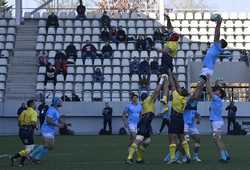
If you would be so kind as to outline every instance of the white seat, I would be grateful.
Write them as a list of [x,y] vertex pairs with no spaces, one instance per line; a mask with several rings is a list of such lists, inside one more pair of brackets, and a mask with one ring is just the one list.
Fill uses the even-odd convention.
[[84,30],[84,34],[91,34],[91,29],[89,28],[85,28]]
[[144,22],[142,20],[138,20],[136,23],[136,27],[144,27]]
[[92,23],[92,27],[99,27],[100,25],[98,20],[93,20]]
[[198,43],[192,43],[191,46],[191,50],[199,50],[199,46]]
[[111,67],[104,67],[104,74],[111,74],[112,72],[112,71]]
[[145,25],[145,27],[153,27],[153,21],[151,20],[146,20]]
[[153,90],[156,88],[157,84],[155,82],[151,82],[150,85],[150,89]]
[[78,20],[75,20],[74,23],[74,27],[82,27],[82,22]]
[[51,43],[46,43],[44,49],[47,50],[52,50],[53,48],[53,44]]
[[128,30],[128,34],[131,35],[136,34],[136,29],[134,28],[129,28]]
[[92,90],[92,84],[90,83],[84,83],[84,90]]
[[54,49],[57,50],[62,50],[63,48],[61,43],[55,43]]
[[82,35],[83,34],[82,29],[83,28],[77,28],[79,27],[75,28],[75,34],[80,35]]
[[185,81],[186,79],[185,75],[183,74],[179,74],[178,77],[178,81]]
[[77,67],[76,72],[78,74],[83,74],[84,72],[84,68],[82,67]]
[[148,35],[152,35],[154,32],[153,28],[146,28],[146,34]]
[[91,101],[92,101],[92,96],[90,91],[85,91],[83,95],[83,97],[84,95],[83,100],[88,102]]
[[10,34],[15,34],[16,32],[16,31],[14,27],[10,27],[9,29],[8,27],[7,33]]
[[55,28],[53,28],[49,27],[48,30],[48,34],[55,34]]
[[85,42],[88,40],[90,40],[90,36],[88,35],[84,35],[82,41]]
[[103,91],[103,101],[110,101],[111,95],[109,91]]
[[131,83],[131,90],[134,90],[132,91],[137,90],[139,89],[138,83]]
[[140,81],[139,80],[139,79],[138,75],[132,75],[131,80],[131,81],[136,82]]
[[125,81],[130,81],[129,75],[122,75],[122,81],[125,82],[123,81],[127,82]]
[[65,23],[65,27],[73,27],[73,25],[72,20],[66,20]]
[[73,40],[72,36],[70,35],[66,35],[65,38],[65,42],[72,42]]
[[130,89],[129,84],[129,83],[122,83],[121,89],[124,90],[129,90]]
[[221,15],[224,20],[230,19],[229,18],[229,16],[227,12],[222,12]]
[[111,26],[113,27],[117,27],[118,25],[118,24],[116,20],[111,20]]
[[66,34],[74,34],[73,29],[74,28],[66,28],[65,33]]
[[11,26],[16,26],[16,20],[14,19],[10,19],[8,25]]
[[79,75],[79,74],[75,76],[75,81],[78,82],[83,82],[83,75]]
[[127,27],[126,21],[124,20],[120,20],[118,23],[119,26],[123,27]]
[[195,19],[197,20],[201,20],[202,18],[202,13],[200,12],[196,12],[194,16]]
[[6,76],[2,74],[0,74],[0,82],[5,82],[6,80]]
[[119,43],[118,46],[118,50],[126,50],[126,48],[125,43]]
[[127,59],[122,59],[122,66],[129,66],[129,60]]
[[133,58],[139,58],[139,56],[140,56],[138,51],[132,51],[131,56]]
[[38,90],[44,90],[44,83],[37,83],[36,88]]
[[113,83],[112,86],[112,90],[120,90],[120,83]]
[[83,41],[81,41],[81,36],[79,35],[75,35],[74,38],[75,39],[72,41],[77,42],[79,43]]
[[101,90],[101,83],[99,83],[95,82],[93,85],[93,90]]
[[120,64],[120,59],[113,59],[112,64],[113,65],[120,66],[121,62]]
[[98,34],[99,36],[100,32],[100,28],[93,28],[93,34]]
[[73,90],[73,86],[72,83],[66,83],[65,86],[65,90]]
[[129,72],[129,67],[123,67],[122,70],[123,74],[129,74],[130,70]]
[[85,27],[90,27],[90,21],[86,20],[84,20],[82,26]]
[[47,42],[54,42],[54,36],[52,35],[48,35],[46,39]]
[[137,34],[141,34],[144,35],[145,33],[144,28],[138,28],[137,30]]
[[82,92],[82,87],[83,89],[82,83],[76,83],[74,87],[75,92]]
[[67,69],[67,73],[70,74],[74,74],[75,72],[74,67],[68,67]]
[[247,17],[246,12],[242,12],[238,13],[238,16],[240,20],[244,20],[248,18]]
[[111,84],[109,83],[105,83],[107,82],[103,83],[103,88],[101,89],[106,90],[110,90],[111,88]]
[[158,78],[157,75],[153,74],[151,74],[150,77],[150,81],[156,82],[157,80],[158,82]]
[[135,22],[133,20],[129,20],[128,23],[128,27],[135,27]]
[[186,19],[191,20],[193,19],[193,13],[191,12],[187,12],[186,15]]
[[86,68],[85,72],[89,74],[91,74],[95,71],[93,71],[93,67],[86,67]]
[[121,72],[121,68],[119,67],[113,67],[113,72],[117,74],[120,74]]
[[184,13],[182,12],[178,12],[177,15],[177,19],[182,20],[186,19],[185,18]]
[[111,60],[109,59],[104,59],[103,61],[103,65],[106,66],[110,66],[111,64]]
[[[45,88],[47,89],[45,90],[54,90],[54,86],[53,83],[49,82],[48,82]],[[63,90],[63,84],[61,83],[57,83],[55,89],[59,90]]]
[[56,33],[57,34],[64,34],[64,29],[62,28],[57,28]]
[[70,74],[69,73],[66,77],[66,81],[69,82],[73,82],[74,80],[74,76]]
[[57,78],[57,82],[63,82],[64,80],[64,78],[62,74],[58,74],[60,75],[57,75],[56,80]]
[[135,48],[134,43],[128,43],[127,46],[127,50],[134,50]]
[[112,91],[112,101],[120,101],[120,95],[119,91]]
[[238,14],[235,12],[230,12],[229,20],[230,19],[234,20],[238,19]]
[[181,48],[183,50],[189,50],[189,44],[187,43],[182,43]]
[[121,78],[120,80],[120,75],[113,74],[112,79],[113,82],[120,82]]
[[204,12],[203,17],[203,19],[208,20],[210,20],[211,16],[211,13],[209,12]]
[[12,42],[8,42],[7,44],[6,42],[5,49],[9,50],[13,50],[14,48],[14,44]]
[[97,66],[98,66],[102,65],[101,60],[102,59],[95,59],[94,61],[94,65]]
[[92,38],[92,42],[99,42],[100,41],[99,36],[95,35],[93,35]]

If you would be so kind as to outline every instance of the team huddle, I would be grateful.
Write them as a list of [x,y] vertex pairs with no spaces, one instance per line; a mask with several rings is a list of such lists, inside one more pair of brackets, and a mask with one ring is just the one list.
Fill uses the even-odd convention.
[[[134,160],[138,163],[144,163],[143,154],[151,141],[152,128],[151,125],[152,121],[156,115],[156,108],[155,104],[158,98],[162,98],[160,101],[162,108],[162,113],[168,127],[169,148],[164,159],[167,164],[180,163],[188,163],[192,160],[198,162],[202,161],[199,154],[201,144],[199,136],[199,131],[196,125],[200,123],[200,116],[197,110],[197,104],[203,89],[205,86],[210,97],[211,102],[209,112],[214,141],[218,149],[221,161],[226,161],[230,160],[229,154],[222,140],[222,131],[224,123],[222,118],[223,100],[225,96],[225,92],[218,84],[211,88],[210,77],[212,76],[216,60],[228,43],[224,39],[220,40],[220,28],[222,19],[219,15],[214,19],[216,23],[214,39],[214,43],[208,50],[203,62],[203,66],[199,82],[196,89],[192,94],[186,89],[180,86],[173,73],[173,66],[172,61],[176,54],[178,46],[178,33],[170,33],[169,40],[164,46],[163,55],[165,65],[157,86],[153,93],[149,95],[148,93],[144,92],[139,95],[135,93],[131,93],[131,101],[126,107],[123,112],[123,120],[125,128],[129,131],[128,154],[126,161],[127,164],[133,164]],[[53,148],[54,144],[56,128],[64,127],[65,123],[61,118],[58,108],[62,106],[62,100],[54,96],[51,106],[48,108],[45,121],[41,128],[41,132],[44,142],[42,145],[35,145],[34,140],[34,131],[36,127],[38,114],[35,110],[35,100],[29,100],[27,103],[28,108],[19,115],[19,136],[25,148],[11,157],[11,162],[13,167],[17,159],[20,159],[19,166],[24,166],[24,162],[28,160],[38,164],[48,153]],[[191,139],[194,144],[194,148],[193,152],[190,151]],[[171,27],[170,21],[168,26]]]
[[[225,162],[230,160],[229,154],[222,140],[222,136],[224,122],[222,117],[223,99],[226,95],[225,92],[219,84],[215,84],[213,88],[211,87],[210,78],[212,76],[216,60],[227,46],[227,42],[223,39],[220,40],[220,28],[222,21],[221,15],[215,15],[213,19],[216,23],[214,39],[214,43],[208,50],[203,62],[203,66],[197,87],[191,95],[186,88],[180,87],[172,72],[173,68],[172,60],[174,52],[175,54],[178,46],[172,44],[170,46],[168,41],[164,46],[163,55],[167,57],[165,66],[166,74],[161,74],[159,83],[152,95],[143,92],[140,97],[141,101],[141,105],[138,101],[138,95],[134,93],[131,96],[131,101],[124,111],[124,123],[130,134],[129,141],[129,152],[126,161],[127,164],[132,164],[135,158],[136,163],[143,163],[143,153],[149,145],[151,140],[150,136],[152,132],[151,123],[156,114],[155,112],[156,108],[155,103],[160,94],[161,90],[163,91],[161,102],[163,106],[163,113],[165,121],[168,126],[169,150],[164,159],[168,164],[179,163],[188,163],[192,160],[199,162],[203,161],[199,157],[200,144],[199,131],[196,125],[200,123],[200,116],[197,110],[197,104],[203,89],[205,86],[210,97],[211,102],[209,110],[210,115],[209,117],[213,134],[213,139],[218,149],[220,157],[219,160]],[[190,139],[194,140],[194,150],[192,156],[190,149]],[[176,37],[176,32],[171,34]],[[170,108],[167,104],[171,101]],[[172,38],[170,34],[170,39]]]

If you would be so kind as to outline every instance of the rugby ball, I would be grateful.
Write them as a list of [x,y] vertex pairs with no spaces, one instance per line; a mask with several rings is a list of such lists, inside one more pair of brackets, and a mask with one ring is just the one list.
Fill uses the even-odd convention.
[[212,19],[210,20],[216,22],[222,19],[221,15],[219,14],[212,14],[210,19]]

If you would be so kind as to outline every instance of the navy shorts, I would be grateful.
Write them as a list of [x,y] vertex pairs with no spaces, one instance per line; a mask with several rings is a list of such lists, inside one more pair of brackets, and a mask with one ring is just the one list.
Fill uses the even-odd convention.
[[162,62],[160,70],[161,74],[167,74],[169,69],[170,70],[171,70],[172,73],[173,69],[173,59],[170,55],[164,54],[166,55],[162,56]]
[[19,132],[19,137],[24,145],[30,145],[34,144],[34,130],[32,126],[22,126],[24,127],[20,127]]
[[170,123],[168,131],[169,134],[184,134],[184,123],[183,114],[177,113],[172,113],[170,116]]
[[137,129],[138,127],[137,132],[138,130],[137,135],[145,136],[143,137],[147,138],[150,137],[152,132],[152,128],[151,123],[155,115],[153,114],[155,113],[150,112],[148,113],[143,114],[138,124]]

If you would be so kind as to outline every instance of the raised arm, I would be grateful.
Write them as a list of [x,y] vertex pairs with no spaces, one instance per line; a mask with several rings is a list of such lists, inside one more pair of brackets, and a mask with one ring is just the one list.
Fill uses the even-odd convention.
[[163,96],[167,96],[168,98],[169,94],[169,83],[167,77],[165,81],[164,80],[163,89]]
[[179,85],[179,84],[176,79],[173,75],[173,74],[169,69],[168,71],[169,79],[169,83],[171,86],[173,92],[175,90],[179,93],[181,93],[181,89]]
[[159,83],[156,88],[152,95],[152,100],[154,100],[155,101],[159,95],[163,84],[165,79],[166,79],[166,75],[162,75],[160,79]]
[[214,38],[214,42],[219,42],[220,38],[220,29],[222,21],[222,19],[218,21],[217,21],[215,29]]
[[166,14],[167,22],[167,28],[169,32],[173,32],[173,27],[169,16],[167,15]]

